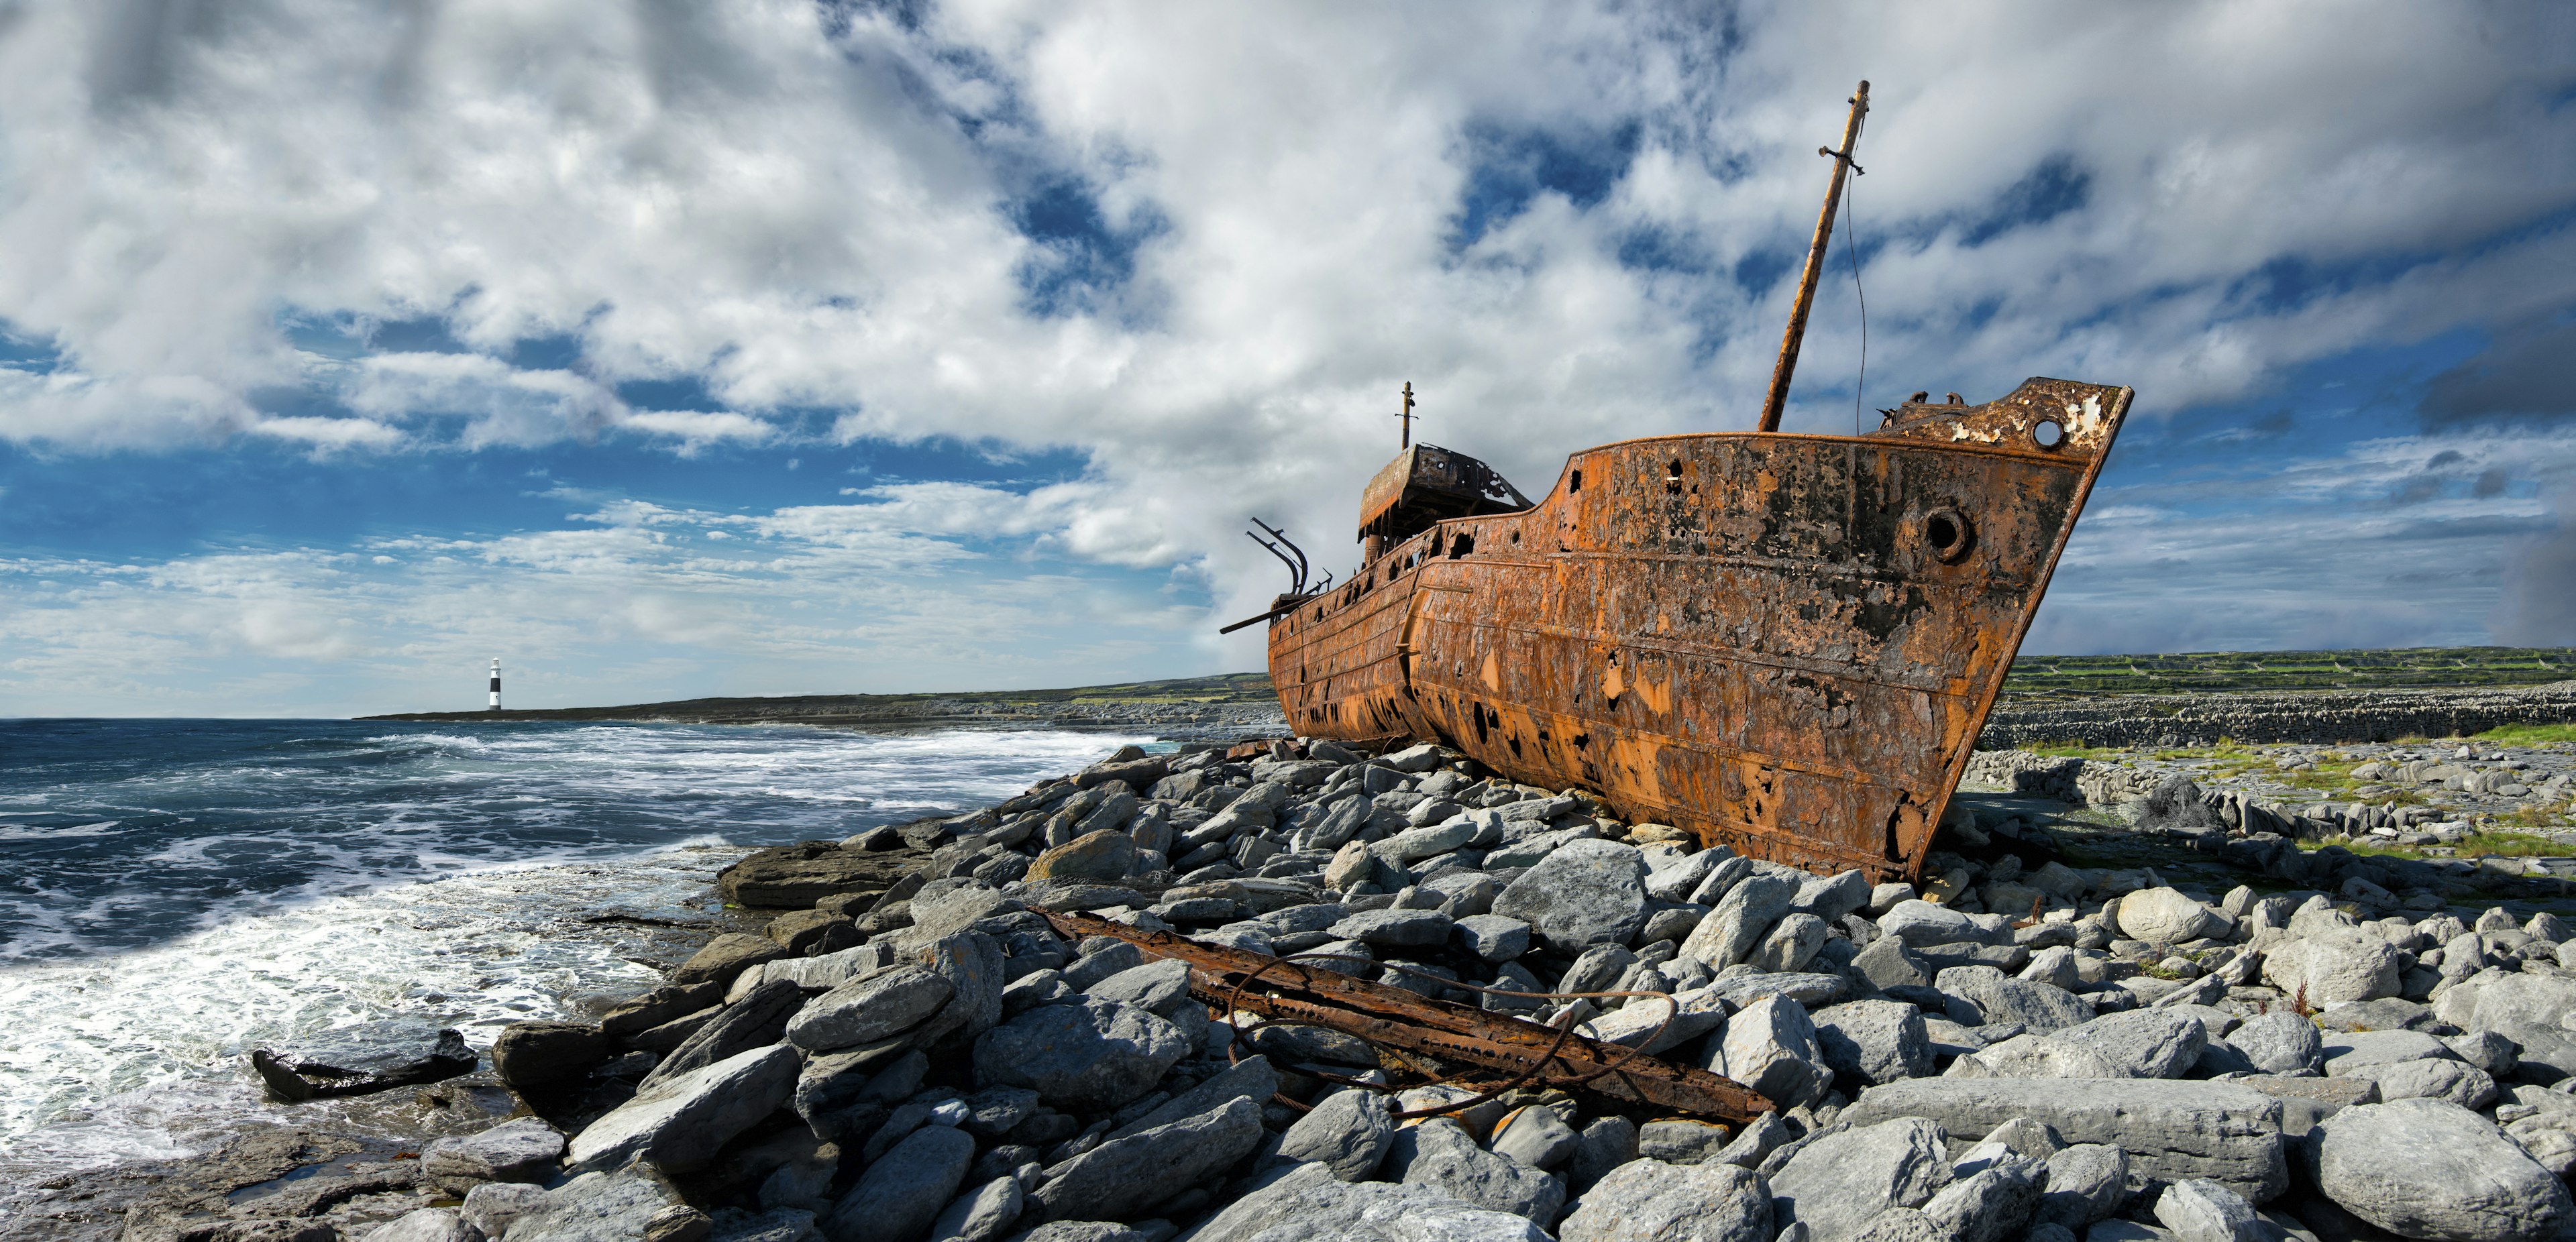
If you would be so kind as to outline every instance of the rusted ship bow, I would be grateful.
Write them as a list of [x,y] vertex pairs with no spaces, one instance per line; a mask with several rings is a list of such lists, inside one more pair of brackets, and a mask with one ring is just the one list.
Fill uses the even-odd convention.
[[[1354,579],[1276,617],[1269,632],[1269,665],[1290,725],[1301,735],[1352,740],[1437,739],[1526,784],[1594,789],[1631,822],[1667,822],[1762,858],[1883,874],[1915,872],[2132,397],[2131,390],[2035,378],[2004,399],[1980,406],[1908,404],[1872,435],[1711,434],[1632,440],[1575,453],[1546,497],[1519,511],[1448,519],[1401,496],[1372,520],[1385,545]],[[1397,460],[1405,468],[1429,456],[1419,446]]]
[[1775,433],[1838,189],[1867,104],[1863,82],[1836,169],[1761,431],[1637,439],[1575,452],[1546,496],[1531,504],[1472,457],[1413,445],[1369,485],[1361,519],[1365,563],[1353,579],[1321,594],[1293,591],[1270,616],[1269,665],[1290,726],[1302,735],[1358,741],[1437,740],[1522,783],[1595,790],[1626,820],[1670,823],[1760,858],[1883,876],[1915,874],[2131,401],[2131,389],[2039,378],[1988,404],[1906,402],[1864,436]]

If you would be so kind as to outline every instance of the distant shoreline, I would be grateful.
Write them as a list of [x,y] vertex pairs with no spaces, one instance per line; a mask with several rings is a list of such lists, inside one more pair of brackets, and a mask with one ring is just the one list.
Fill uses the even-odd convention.
[[1057,729],[1084,732],[1154,731],[1183,741],[1287,733],[1285,722],[1266,674],[1229,675],[1066,689],[945,694],[833,695],[710,698],[603,707],[405,713],[358,717],[362,720],[461,723],[507,721],[618,721],[702,724],[785,724],[879,732],[912,732],[953,728],[996,729]]

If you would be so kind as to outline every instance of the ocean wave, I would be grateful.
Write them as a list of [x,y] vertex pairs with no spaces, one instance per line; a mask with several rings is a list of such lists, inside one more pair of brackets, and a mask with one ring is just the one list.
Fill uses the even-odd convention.
[[408,1014],[459,1027],[479,1047],[506,1021],[579,1013],[586,994],[639,989],[659,977],[646,962],[680,935],[671,926],[718,917],[707,884],[725,861],[757,845],[846,835],[874,824],[991,802],[1138,738],[1039,731],[871,735],[794,726],[524,725],[409,730],[320,722],[17,722],[0,722],[0,840],[0,1013],[0,1180],[115,1161],[164,1158],[263,1111],[240,1066],[249,1049],[337,1025]]

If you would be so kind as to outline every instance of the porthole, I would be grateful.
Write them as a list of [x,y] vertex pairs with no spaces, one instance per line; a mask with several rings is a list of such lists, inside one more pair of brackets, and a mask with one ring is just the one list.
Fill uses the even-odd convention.
[[1919,528],[1924,547],[1935,558],[1945,563],[1956,563],[1965,557],[1974,544],[1974,527],[1965,516],[1954,508],[1942,507],[1925,512]]
[[2033,425],[2031,432],[2032,438],[2036,446],[2044,450],[2054,451],[2065,443],[2065,433],[2063,425],[2055,418],[2043,418]]

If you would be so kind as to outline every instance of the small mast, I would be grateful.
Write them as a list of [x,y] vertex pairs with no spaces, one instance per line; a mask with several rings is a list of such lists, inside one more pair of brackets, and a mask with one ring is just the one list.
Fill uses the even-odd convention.
[[1400,448],[1410,448],[1410,425],[1415,416],[1413,412],[1415,400],[1408,380],[1403,385],[1399,418],[1402,422]]
[[1861,171],[1852,159],[1868,107],[1869,83],[1863,79],[1849,101],[1851,108],[1840,149],[1819,148],[1819,154],[1835,160],[1824,204],[1818,220],[1759,425],[1759,432],[1777,432],[1789,391],[1811,305],[1829,243],[1833,221],[1844,187],[1845,170]]

